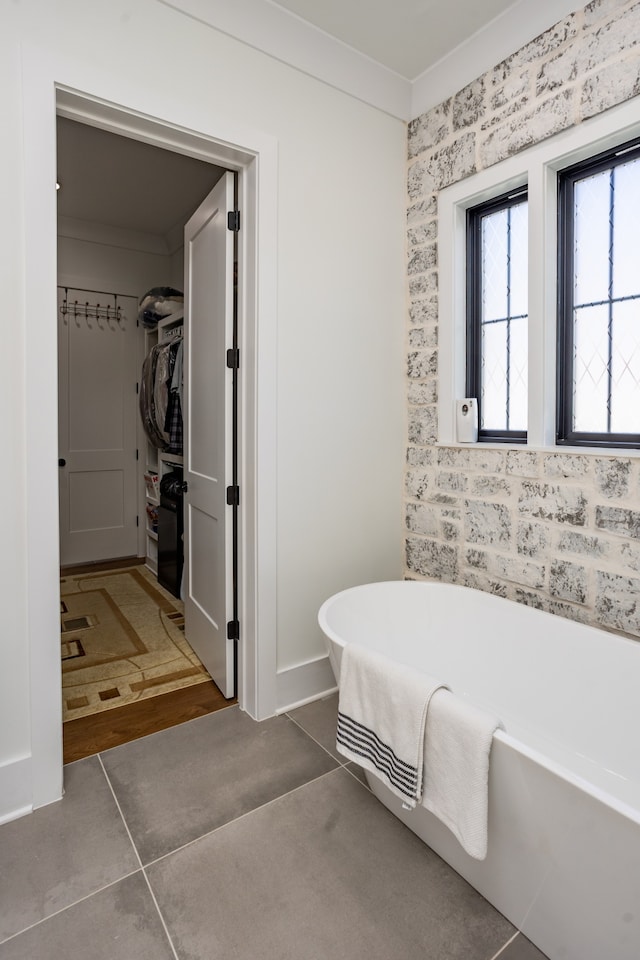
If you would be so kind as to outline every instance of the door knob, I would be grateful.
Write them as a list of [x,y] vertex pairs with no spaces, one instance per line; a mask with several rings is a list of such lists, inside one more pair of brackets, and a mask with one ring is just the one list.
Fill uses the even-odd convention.
[[60,467],[64,467],[66,464],[66,460],[63,458],[59,458],[58,462],[58,466]]

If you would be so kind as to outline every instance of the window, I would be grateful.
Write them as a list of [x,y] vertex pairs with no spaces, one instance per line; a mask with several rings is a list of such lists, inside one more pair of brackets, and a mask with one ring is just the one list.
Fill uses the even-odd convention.
[[456,413],[460,399],[474,395],[482,412],[479,439],[510,444],[525,443],[540,450],[569,445],[584,449],[628,449],[640,458],[640,126],[636,98],[515,153],[439,191],[438,196],[438,443],[447,445],[459,442]]
[[636,140],[560,171],[558,178],[559,263],[558,358],[558,404],[557,443],[598,446],[640,447],[640,260],[638,237],[640,226],[640,141]]
[[528,353],[528,204],[526,187],[470,208],[467,212],[467,361],[466,396],[478,398],[479,440],[522,442],[526,441],[528,396],[527,379]]

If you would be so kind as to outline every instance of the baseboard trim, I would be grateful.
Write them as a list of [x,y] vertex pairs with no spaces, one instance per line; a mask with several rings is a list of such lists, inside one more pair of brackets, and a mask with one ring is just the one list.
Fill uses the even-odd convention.
[[277,675],[276,698],[276,713],[280,714],[333,693],[337,688],[335,678],[327,655],[323,657],[285,670],[278,671]]
[[32,783],[31,756],[26,756],[0,765],[0,825],[32,812]]

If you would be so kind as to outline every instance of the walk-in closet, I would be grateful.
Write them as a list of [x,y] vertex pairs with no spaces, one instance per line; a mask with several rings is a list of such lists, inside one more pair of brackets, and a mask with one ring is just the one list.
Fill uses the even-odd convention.
[[[184,569],[186,473],[184,459],[185,405],[184,345],[185,281],[185,227],[216,185],[228,180],[227,193],[233,190],[233,175],[212,164],[63,117],[58,117],[58,273],[60,588],[65,759],[70,760],[228,704],[234,693],[229,687],[219,690],[185,630]],[[194,335],[194,344],[211,358],[209,343],[228,336],[225,330]],[[208,522],[206,511],[189,524],[195,543]],[[194,256],[217,258],[213,246],[200,253],[195,229]],[[194,402],[189,413],[197,429],[205,416]],[[208,266],[220,286],[226,283],[224,271]],[[192,569],[192,580],[207,579],[207,569]],[[207,422],[219,416],[211,405],[206,412]],[[201,626],[192,616],[197,647]],[[199,300],[192,279],[191,302]],[[232,301],[227,289],[220,295]]]

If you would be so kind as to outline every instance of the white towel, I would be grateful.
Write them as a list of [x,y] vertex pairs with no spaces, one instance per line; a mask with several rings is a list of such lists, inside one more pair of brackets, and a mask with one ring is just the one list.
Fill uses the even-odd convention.
[[487,848],[489,759],[494,731],[502,726],[499,720],[463,700],[447,690],[439,690],[433,697],[429,709],[425,740],[424,786],[422,805],[442,821],[454,834],[469,855],[479,860],[486,858]]
[[356,644],[348,644],[343,648],[340,674],[337,748],[340,753],[379,777],[407,807],[414,808],[422,796],[425,723],[430,697],[442,685],[435,680]]

